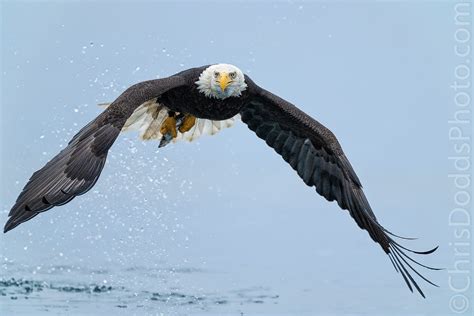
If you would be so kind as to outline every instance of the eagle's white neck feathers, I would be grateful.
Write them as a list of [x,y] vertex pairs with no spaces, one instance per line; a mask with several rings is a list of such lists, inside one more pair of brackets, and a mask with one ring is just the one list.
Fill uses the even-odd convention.
[[[230,64],[217,64],[207,67],[201,74],[196,82],[195,82],[200,92],[211,98],[224,99],[228,97],[239,97],[243,91],[248,87],[245,81],[244,75],[240,69]],[[223,91],[218,81],[221,75],[230,76],[231,74],[236,77],[230,79],[231,80]]]

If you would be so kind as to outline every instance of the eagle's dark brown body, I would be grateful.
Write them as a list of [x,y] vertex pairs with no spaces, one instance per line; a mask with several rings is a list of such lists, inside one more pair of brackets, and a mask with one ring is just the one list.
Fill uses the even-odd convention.
[[[417,264],[427,268],[407,256],[406,251],[412,251],[398,244],[390,233],[378,222],[364,193],[360,182],[335,136],[328,129],[292,104],[257,86],[249,77],[245,76],[246,89],[241,96],[216,99],[208,97],[197,89],[196,81],[207,66],[187,70],[166,78],[147,81],[136,84],[126,90],[102,113],[78,132],[64,149],[41,169],[34,173],[24,188],[11,210],[4,231],[6,232],[27,221],[44,211],[69,202],[75,197],[88,191],[98,179],[103,167],[109,150],[130,115],[143,103],[155,99],[173,111],[190,114],[199,118],[215,120],[224,120],[240,114],[244,123],[280,155],[297,173],[308,186],[314,186],[318,193],[330,201],[336,201],[341,208],[348,210],[359,227],[367,231],[372,239],[379,244],[387,255],[412,291],[414,286],[422,296],[423,293],[409,272],[410,269],[426,281],[433,284],[416,271],[412,265]],[[414,253],[427,255],[435,250]]]
[[190,86],[183,86],[172,89],[159,97],[157,101],[161,104],[169,108],[174,111],[184,113],[188,113],[199,118],[214,120],[226,120],[238,114],[244,105],[248,103],[248,92],[244,91],[240,97],[231,97],[224,100],[215,98],[209,98],[199,92],[196,85],[192,85]]

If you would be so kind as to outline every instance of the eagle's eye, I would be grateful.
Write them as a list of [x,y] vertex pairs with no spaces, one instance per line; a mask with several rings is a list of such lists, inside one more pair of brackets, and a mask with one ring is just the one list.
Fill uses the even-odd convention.
[[219,77],[220,73],[216,71],[214,73],[214,77],[217,78]]
[[230,74],[230,78],[233,79],[235,79],[237,75],[236,72],[231,72]]

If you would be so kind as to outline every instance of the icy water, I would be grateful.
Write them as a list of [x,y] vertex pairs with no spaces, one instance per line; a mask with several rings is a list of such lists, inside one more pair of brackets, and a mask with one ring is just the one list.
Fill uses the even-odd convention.
[[[0,315],[169,315],[173,316],[196,315],[335,315],[450,315],[445,299],[450,292],[445,288],[428,291],[428,299],[424,300],[412,294],[396,278],[394,283],[386,281],[395,275],[374,272],[374,279],[358,284],[360,277],[354,274],[354,268],[334,278],[337,273],[328,273],[333,276],[328,278],[314,270],[314,275],[304,274],[306,269],[303,264],[301,271],[293,271],[296,280],[282,280],[277,275],[288,275],[288,272],[271,270],[249,275],[249,269],[243,269],[240,274],[223,270],[186,267],[174,268],[164,264],[151,268],[145,266],[94,268],[77,265],[42,265],[35,267],[8,262],[3,264],[0,282]],[[333,268],[338,271],[343,263],[335,263]],[[332,256],[322,255],[325,260]],[[386,300],[395,295],[396,299]],[[364,271],[364,275],[371,274]]]
[[[166,314],[179,315],[207,313],[215,313],[219,314],[234,311],[236,315],[244,315],[241,310],[243,306],[278,304],[279,295],[265,287],[244,288],[218,293],[197,290],[193,292],[173,285],[172,276],[181,275],[191,275],[195,278],[213,277],[208,273],[198,269],[149,269],[142,267],[136,267],[113,271],[105,270],[91,270],[73,266],[52,266],[45,270],[31,270],[17,266],[8,266],[10,278],[5,278],[0,281],[0,300],[2,315],[47,315],[82,314],[93,315],[106,314],[141,315]],[[114,282],[107,282],[103,280],[112,274],[120,275],[122,281]]]

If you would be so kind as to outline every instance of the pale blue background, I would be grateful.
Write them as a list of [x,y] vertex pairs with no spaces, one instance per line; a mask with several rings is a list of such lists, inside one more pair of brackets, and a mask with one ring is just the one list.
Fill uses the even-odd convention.
[[[102,111],[95,104],[112,100],[131,84],[208,63],[225,62],[237,65],[260,85],[295,104],[333,130],[362,181],[368,197],[381,223],[396,233],[422,238],[408,245],[423,249],[439,244],[441,249],[424,262],[445,268],[453,265],[452,232],[447,219],[451,198],[447,190],[447,121],[453,95],[450,86],[456,61],[453,51],[453,5],[449,2],[344,2],[332,3],[218,3],[86,2],[2,3],[1,180],[1,224],[5,222],[8,211],[30,175],[55,155],[77,130]],[[428,273],[442,288],[434,288],[420,282],[428,298],[424,300],[410,293],[381,250],[358,228],[350,216],[306,187],[290,167],[242,124],[213,137],[202,138],[195,144],[180,143],[158,151],[156,143],[141,143],[133,133],[124,134],[115,144],[101,178],[91,192],[62,207],[54,209],[0,237],[3,278],[10,277],[10,265],[23,267],[26,277],[40,266],[43,271],[54,265],[108,269],[107,283],[120,286],[134,281],[123,277],[119,271],[128,267],[163,267],[192,268],[204,271],[202,275],[171,274],[167,282],[188,292],[222,292],[257,287],[279,297],[276,304],[226,305],[206,312],[217,314],[274,314],[448,315],[450,296],[446,272]],[[96,313],[120,312],[112,304],[109,311],[101,304]],[[198,311],[175,308],[170,313],[194,314]],[[8,311],[15,310],[15,305],[5,300]]]

